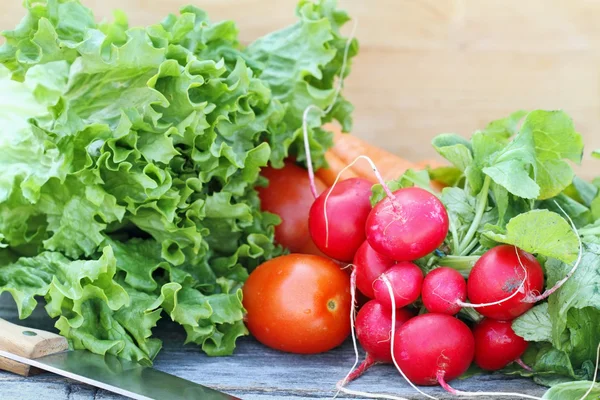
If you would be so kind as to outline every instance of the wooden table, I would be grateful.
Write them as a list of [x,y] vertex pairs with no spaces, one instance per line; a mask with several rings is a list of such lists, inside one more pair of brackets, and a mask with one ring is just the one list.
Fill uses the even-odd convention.
[[[344,377],[354,360],[353,350],[350,342],[333,351],[318,356],[303,356],[287,354],[268,349],[250,338],[242,338],[233,357],[210,358],[202,354],[195,345],[183,346],[184,332],[180,327],[167,323],[159,326],[157,333],[164,342],[164,348],[156,360],[155,367],[183,378],[210,386],[247,400],[271,400],[283,398],[297,400],[333,398],[335,382]],[[25,378],[0,372],[0,399],[5,400],[106,400],[116,400],[122,397],[47,373],[33,377]],[[349,387],[374,393],[385,392],[412,399],[422,398],[411,389],[391,366],[376,366]],[[541,396],[545,389],[526,379],[496,375],[486,375],[452,382],[457,389],[468,390],[480,390],[511,391]],[[31,327],[52,330],[53,323],[40,308],[26,322],[18,322],[14,305],[8,296],[2,295],[0,299],[0,317],[15,323],[26,324]],[[442,399],[454,398],[438,388],[423,388],[426,392]],[[353,398],[341,394],[339,398]]]

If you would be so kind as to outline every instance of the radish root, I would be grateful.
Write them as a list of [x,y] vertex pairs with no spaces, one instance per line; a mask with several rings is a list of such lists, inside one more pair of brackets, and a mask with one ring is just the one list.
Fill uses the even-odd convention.
[[[544,300],[554,293],[573,276],[581,262],[583,255],[583,244],[578,231],[574,223],[570,217],[560,205],[555,201],[554,201],[556,205],[562,212],[569,223],[577,238],[579,247],[578,256],[572,268],[566,276],[555,284],[552,288],[548,289],[541,294],[535,295],[532,290],[524,299],[520,301],[527,303],[535,303]],[[525,276],[518,289],[509,296],[499,301],[489,303],[473,304],[460,301],[457,301],[456,304],[462,307],[467,307],[476,308],[497,305],[509,300],[519,293],[523,293],[525,283],[527,279],[527,271],[522,262],[517,247],[514,246],[519,263],[525,272]]]
[[339,392],[342,392],[350,395],[363,397],[366,398],[378,399],[401,400],[409,400],[409,399],[402,397],[387,394],[371,393],[359,391],[348,389],[339,385],[339,382],[337,388]]
[[381,275],[380,278],[385,284],[388,290],[391,302],[392,314],[392,325],[390,345],[391,349],[391,354],[392,360],[396,368],[411,387],[421,394],[431,399],[437,400],[439,399],[426,393],[421,390],[415,385],[411,382],[402,370],[396,360],[394,352],[395,337],[396,323],[396,307],[395,300],[391,283],[386,275]]
[[340,381],[336,384],[337,391],[333,398],[337,398],[340,392],[351,395],[377,399],[402,400],[410,400],[405,398],[397,396],[385,394],[376,394],[348,389],[344,386],[349,382],[357,378],[375,363],[371,357],[367,354],[367,357],[363,363],[357,368],[359,361],[359,355],[355,331],[355,312],[356,290],[356,269],[353,265],[353,269],[351,275],[351,298],[352,304],[350,316],[351,322],[351,332],[355,355],[355,363],[344,379]]
[[586,392],[579,400],[585,400],[589,394],[590,394],[594,387],[596,382],[599,365],[600,359],[600,343],[598,344],[596,355],[596,360],[593,378],[590,386]]
[[310,150],[310,146],[308,136],[308,130],[307,123],[308,115],[311,110],[317,110],[322,116],[328,114],[332,110],[343,87],[344,79],[344,75],[346,71],[349,51],[351,44],[354,39],[356,30],[358,25],[358,20],[356,18],[350,35],[347,40],[344,52],[343,60],[340,72],[340,77],[337,88],[334,93],[334,97],[331,103],[325,110],[320,110],[316,105],[310,105],[304,110],[302,123],[304,144],[306,156],[306,161],[309,177],[311,191],[314,197],[318,197],[318,193],[316,188],[315,179]]
[[565,277],[556,283],[552,288],[548,289],[541,294],[536,296],[532,295],[528,296],[522,301],[528,303],[535,303],[543,300],[547,298],[554,293],[565,283],[571,278],[576,271],[581,262],[583,254],[583,244],[578,231],[574,223],[570,217],[565,211],[558,203],[559,202],[554,201],[556,206],[560,209],[570,224],[572,229],[575,233],[578,240],[579,249],[578,256],[572,268]]
[[[445,381],[443,372],[440,372],[437,377],[440,385],[447,391],[452,394],[457,396],[474,397],[484,396],[485,397],[494,397],[505,396],[539,400],[543,400],[543,398],[514,392],[465,392],[453,388]],[[587,396],[591,393],[596,383],[597,376],[600,359],[600,345],[599,343],[596,353],[596,360],[593,379],[589,388],[578,400],[586,400]],[[516,361],[525,368],[525,365],[520,358]]]
[[[366,160],[370,165],[378,181],[382,186],[386,194],[390,199],[394,200],[395,196],[386,184],[385,181],[376,166],[372,159],[365,155],[361,155],[356,157],[353,161],[341,170],[337,175],[333,185],[329,188],[325,198],[323,210],[325,225],[326,236],[325,241],[325,245],[328,246],[329,240],[329,223],[327,215],[327,205],[329,197],[334,188],[339,181],[344,172],[353,166],[357,162],[362,159]],[[392,206],[395,207],[395,206],[392,201]]]
[[531,367],[530,367],[520,358],[514,361],[524,369],[527,371],[531,372],[533,371]]
[[544,400],[540,397],[512,392],[468,392],[457,390],[452,387],[445,381],[444,376],[444,372],[440,371],[437,376],[438,382],[443,389],[452,394],[457,396],[472,397],[484,397],[493,398],[503,396],[523,398],[537,400]]
[[520,258],[518,251],[519,249],[515,246],[514,246],[517,257],[520,265],[523,270],[525,275],[519,287],[510,295],[500,300],[492,302],[486,303],[467,303],[457,299],[456,304],[462,307],[476,308],[492,306],[504,303],[504,302],[508,301],[517,295],[524,292],[524,288],[528,275],[527,270],[523,264]]
[[335,398],[338,396],[342,388],[349,382],[362,374],[362,372],[357,376],[351,379],[351,377],[357,367],[360,358],[355,331],[356,305],[356,269],[353,265],[350,280],[351,302],[350,318],[351,326],[351,333],[353,344],[354,351],[355,355],[355,361],[352,367],[343,380],[339,381],[336,386],[338,389],[334,397]]

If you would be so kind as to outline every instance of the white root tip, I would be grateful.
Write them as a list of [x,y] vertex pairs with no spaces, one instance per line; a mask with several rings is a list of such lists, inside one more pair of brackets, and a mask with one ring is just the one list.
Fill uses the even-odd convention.
[[445,381],[443,373],[439,373],[437,378],[440,386],[448,392],[456,396],[471,397],[484,397],[488,398],[507,397],[513,397],[530,399],[537,400],[544,400],[540,397],[524,394],[513,392],[467,392],[458,390],[452,387]]
[[386,275],[382,274],[380,278],[385,284],[387,288],[390,298],[391,302],[392,314],[392,325],[390,345],[391,353],[392,360],[396,368],[400,373],[409,385],[419,393],[431,399],[437,400],[439,399],[426,393],[419,389],[416,385],[411,382],[402,370],[399,365],[395,357],[394,350],[395,339],[396,323],[396,305],[392,287],[391,283]]
[[492,302],[486,303],[467,303],[457,299],[456,304],[462,307],[471,308],[476,308],[487,307],[501,304],[505,302],[510,300],[519,294],[524,293],[525,288],[525,284],[527,280],[528,276],[527,270],[521,260],[519,253],[519,249],[515,246],[513,246],[515,250],[516,255],[520,265],[524,272],[524,277],[519,286],[512,294],[500,300]]
[[364,398],[378,399],[399,400],[409,400],[409,399],[402,397],[392,395],[388,394],[378,393],[372,393],[360,391],[353,390],[346,388],[342,386],[338,383],[337,387],[338,391],[347,394]]
[[576,271],[581,262],[583,254],[583,244],[578,231],[574,223],[570,217],[560,205],[554,200],[555,205],[559,208],[564,215],[568,221],[578,240],[579,249],[578,256],[571,270],[567,274],[564,278],[557,282],[552,288],[548,289],[541,294],[536,296],[532,294],[523,299],[523,302],[531,303],[535,303],[543,300],[547,298],[554,293],[571,278]]
[[588,395],[589,395],[594,388],[596,382],[598,371],[600,359],[600,342],[597,348],[595,366],[593,378],[590,386],[586,392],[584,394],[579,400],[586,400]]
[[356,269],[352,264],[352,270],[350,280],[351,304],[350,316],[351,328],[351,333],[353,344],[354,351],[355,355],[355,361],[352,367],[345,377],[336,385],[338,389],[334,397],[335,398],[339,395],[341,388],[347,383],[349,378],[359,364],[359,357],[360,359],[355,331],[356,303]]

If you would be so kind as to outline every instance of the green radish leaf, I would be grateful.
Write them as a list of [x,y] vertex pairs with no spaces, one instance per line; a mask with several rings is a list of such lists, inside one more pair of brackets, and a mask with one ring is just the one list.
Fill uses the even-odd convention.
[[[416,186],[427,190],[433,193],[433,190],[430,185],[431,179],[427,170],[418,170],[408,169],[401,177],[396,180],[386,182],[389,189],[393,192],[399,189],[403,188]],[[374,206],[387,196],[383,188],[380,184],[376,184],[372,187],[371,204]]]
[[568,263],[574,262],[577,258],[579,248],[577,236],[567,221],[559,215],[553,212],[546,210],[533,210],[526,213],[518,215],[510,220],[506,226],[506,233],[483,232],[486,237],[499,243],[511,244],[520,248],[528,252],[558,259]]
[[548,303],[543,303],[536,306],[519,317],[512,322],[512,328],[516,334],[528,341],[539,341],[552,342],[552,322],[548,310]]
[[[557,384],[545,392],[542,398],[550,400],[580,400],[587,392],[588,398],[592,399],[600,397],[600,384],[589,381],[574,381],[572,382],[566,382]],[[589,391],[591,387],[592,391]]]
[[[553,343],[556,348],[569,352],[574,361],[581,363],[587,360],[595,360],[596,348],[600,340],[600,332],[596,328],[600,322],[600,273],[598,269],[600,262],[600,245],[593,243],[584,243],[584,253],[580,264],[573,276],[553,295],[548,299],[548,309],[553,328]],[[556,259],[551,259],[546,262],[547,281],[546,286],[551,287],[571,270],[572,265],[564,263]],[[564,333],[568,333],[567,340]]]
[[459,169],[455,167],[438,167],[433,169],[429,169],[429,174],[432,181],[437,181],[442,183],[447,186],[457,186],[460,182],[463,177],[463,172]]
[[462,137],[454,134],[441,134],[434,138],[432,142],[434,148],[440,155],[446,159],[461,171],[465,171],[473,161],[470,142]]
[[510,137],[514,136],[517,132],[517,127],[520,120],[526,113],[523,111],[518,111],[503,119],[493,121],[483,130],[478,131],[474,133],[471,139],[473,152],[473,164],[467,169],[466,174],[472,194],[478,193],[482,188],[484,177],[482,169],[489,165],[491,157],[502,150],[508,145]]
[[491,177],[495,182],[504,187],[510,192],[519,197],[531,199],[545,199],[555,196],[571,184],[574,176],[573,170],[564,159],[568,159],[574,162],[581,162],[583,147],[581,135],[575,131],[571,118],[561,111],[547,111],[537,110],[528,114],[518,135],[505,149],[494,155],[489,165],[484,168],[483,172]]

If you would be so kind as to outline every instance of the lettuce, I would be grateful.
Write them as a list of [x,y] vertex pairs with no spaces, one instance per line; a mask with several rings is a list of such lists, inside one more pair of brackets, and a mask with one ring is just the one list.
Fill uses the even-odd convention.
[[[290,154],[302,161],[301,121],[304,108],[312,104],[324,108],[335,101],[330,113],[321,116],[316,113],[308,120],[312,157],[317,167],[325,163],[323,155],[332,137],[321,125],[335,119],[346,129],[350,129],[352,105],[335,93],[335,82],[341,75],[347,40],[339,31],[349,17],[330,0],[298,3],[296,23],[244,47],[239,43],[234,22],[211,23],[203,10],[190,6],[152,26],[129,29],[126,16],[116,12],[114,22],[97,24],[92,13],[77,0],[26,1],[27,15],[14,30],[3,32],[7,42],[0,48],[0,243],[4,257],[0,264],[0,292],[10,292],[17,303],[21,319],[29,316],[40,298],[45,298],[47,312],[73,347],[114,354],[149,365],[162,345],[151,333],[160,318],[169,317],[187,331],[187,342],[197,343],[209,356],[231,354],[237,338],[248,333],[243,323],[241,286],[254,266],[285,251],[272,241],[279,217],[261,211],[255,187],[261,183],[260,170],[269,163],[279,167]],[[347,55],[352,59],[359,46],[352,40]]]

